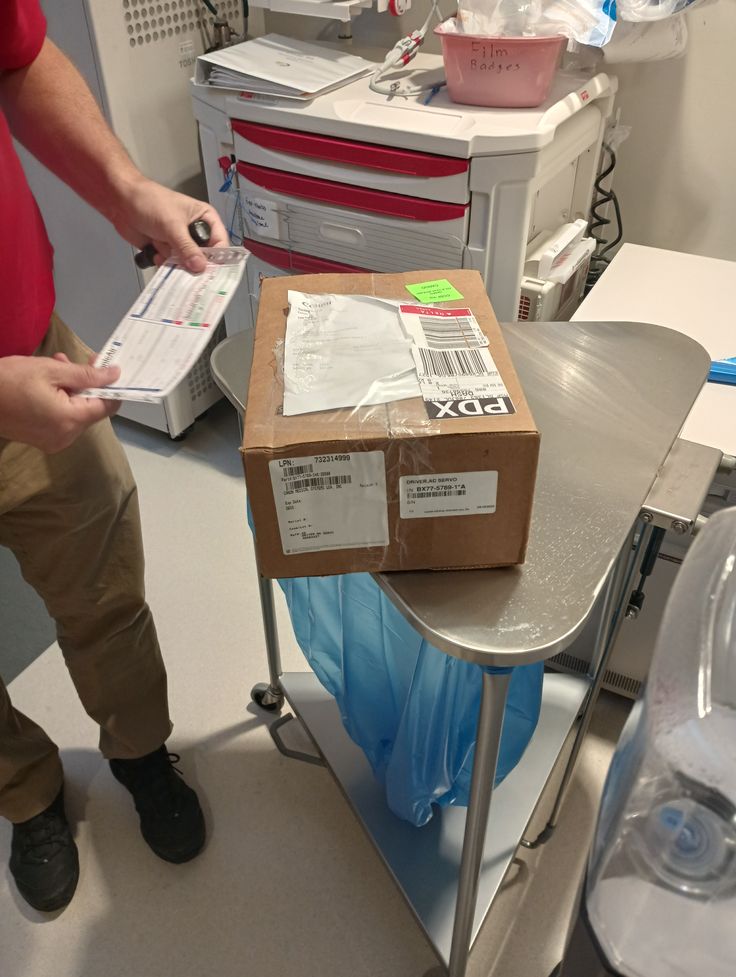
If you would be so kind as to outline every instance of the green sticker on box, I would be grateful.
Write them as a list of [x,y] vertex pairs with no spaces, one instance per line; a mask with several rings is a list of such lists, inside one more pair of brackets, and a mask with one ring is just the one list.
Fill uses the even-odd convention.
[[463,298],[462,294],[446,279],[441,279],[409,285],[406,285],[406,289],[420,302],[426,304],[459,299]]

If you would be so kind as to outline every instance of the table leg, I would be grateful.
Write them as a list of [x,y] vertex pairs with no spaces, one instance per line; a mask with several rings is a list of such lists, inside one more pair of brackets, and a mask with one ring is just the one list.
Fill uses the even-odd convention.
[[279,711],[283,705],[284,695],[280,681],[282,670],[277,627],[273,594],[273,582],[259,574],[259,593],[266,646],[269,677],[269,684],[259,683],[251,690],[251,696],[254,702],[262,708],[271,711]]
[[593,681],[588,694],[575,738],[547,825],[534,841],[522,840],[522,846],[533,849],[545,843],[555,830],[582,744],[591,722],[593,710],[604,681],[607,665],[620,628],[635,575],[644,555],[651,528],[641,523],[638,542],[632,553],[631,542],[624,547],[609,576],[594,647],[593,662]]
[[465,828],[449,966],[449,977],[464,977],[466,970],[473,930],[479,879],[500,743],[510,672],[484,672],[469,801]]

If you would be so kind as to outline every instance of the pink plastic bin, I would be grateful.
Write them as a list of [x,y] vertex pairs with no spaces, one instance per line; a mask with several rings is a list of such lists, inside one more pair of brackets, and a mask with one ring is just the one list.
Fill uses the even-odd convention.
[[567,40],[564,36],[542,37],[495,37],[458,33],[445,33],[438,27],[434,31],[441,39],[444,64],[450,98],[457,103],[495,107],[534,107],[542,103],[548,95],[561,54]]

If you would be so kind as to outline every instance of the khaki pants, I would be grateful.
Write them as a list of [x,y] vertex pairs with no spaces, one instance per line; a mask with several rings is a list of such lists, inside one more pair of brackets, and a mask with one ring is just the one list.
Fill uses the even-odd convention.
[[[166,675],[150,610],[144,598],[144,566],[136,487],[124,453],[108,420],[90,427],[74,444],[59,454],[47,455],[29,446],[0,439],[0,543],[13,550],[26,580],[38,591],[56,624],[58,641],[84,709],[100,726],[100,749],[105,757],[135,758],[157,749],[172,731],[167,706]],[[5,686],[0,682],[0,814],[12,821],[23,821],[42,811],[55,798],[64,778],[57,748],[37,724],[13,708]],[[88,349],[55,315],[37,355],[62,351],[74,362],[87,363]]]

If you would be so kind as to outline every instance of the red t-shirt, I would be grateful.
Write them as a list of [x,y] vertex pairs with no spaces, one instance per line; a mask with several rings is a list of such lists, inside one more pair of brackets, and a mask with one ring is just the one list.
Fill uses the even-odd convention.
[[[53,252],[38,208],[29,188],[13,145],[5,116],[0,110],[0,213],[4,230],[0,238],[0,356],[32,353],[39,345],[47,329],[54,303]],[[31,63],[39,53],[45,37],[46,23],[37,0],[0,0],[0,72],[21,68]]]

